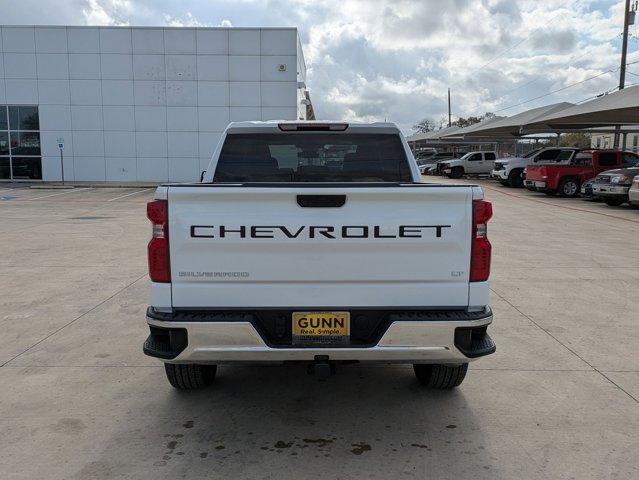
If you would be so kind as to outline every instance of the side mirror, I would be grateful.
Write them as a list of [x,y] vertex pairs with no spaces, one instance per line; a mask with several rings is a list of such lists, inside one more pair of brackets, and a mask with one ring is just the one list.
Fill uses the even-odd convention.
[[202,171],[200,177],[200,182],[203,182],[204,177],[206,173],[206,171]]

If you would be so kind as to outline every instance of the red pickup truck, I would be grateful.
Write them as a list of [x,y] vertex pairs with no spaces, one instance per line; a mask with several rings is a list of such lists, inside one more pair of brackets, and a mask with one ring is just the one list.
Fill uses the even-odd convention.
[[603,171],[621,167],[626,152],[611,150],[576,150],[567,158],[562,158],[555,162],[527,166],[525,172],[525,185],[528,189],[542,192],[548,195],[558,194],[563,197],[574,197],[578,195],[582,183],[596,176]]

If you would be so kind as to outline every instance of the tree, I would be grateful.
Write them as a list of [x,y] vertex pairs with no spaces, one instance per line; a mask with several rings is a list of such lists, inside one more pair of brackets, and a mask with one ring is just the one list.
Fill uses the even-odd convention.
[[481,118],[479,117],[471,116],[467,118],[461,117],[459,117],[454,123],[453,121],[453,125],[462,128],[464,128],[480,122]]
[[569,133],[561,135],[560,142],[560,146],[565,147],[590,148],[591,144],[591,138],[589,134],[581,133]]
[[473,116],[466,118],[461,117],[456,120],[453,124],[454,125],[462,128],[470,126],[478,123],[484,120],[495,118],[497,116],[491,112],[486,112],[485,114],[479,117]]
[[412,129],[418,133],[425,133],[436,130],[436,122],[429,118],[426,118],[413,125]]

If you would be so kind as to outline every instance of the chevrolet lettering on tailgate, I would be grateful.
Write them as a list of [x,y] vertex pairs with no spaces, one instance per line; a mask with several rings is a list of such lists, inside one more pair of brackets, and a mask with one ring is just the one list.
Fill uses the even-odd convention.
[[379,226],[352,225],[338,226],[303,226],[292,228],[285,226],[227,226],[223,225],[213,226],[194,225],[190,227],[191,237],[196,238],[286,238],[292,239],[301,238],[353,239],[370,238],[380,239],[401,238],[424,238],[426,231],[433,231],[436,238],[441,238],[443,229],[451,228],[451,225],[404,225],[386,228]]

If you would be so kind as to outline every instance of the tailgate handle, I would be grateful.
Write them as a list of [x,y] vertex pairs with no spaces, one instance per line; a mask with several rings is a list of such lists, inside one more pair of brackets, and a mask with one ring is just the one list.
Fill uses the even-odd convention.
[[300,207],[307,208],[338,208],[344,206],[346,199],[346,195],[297,195],[297,202]]

